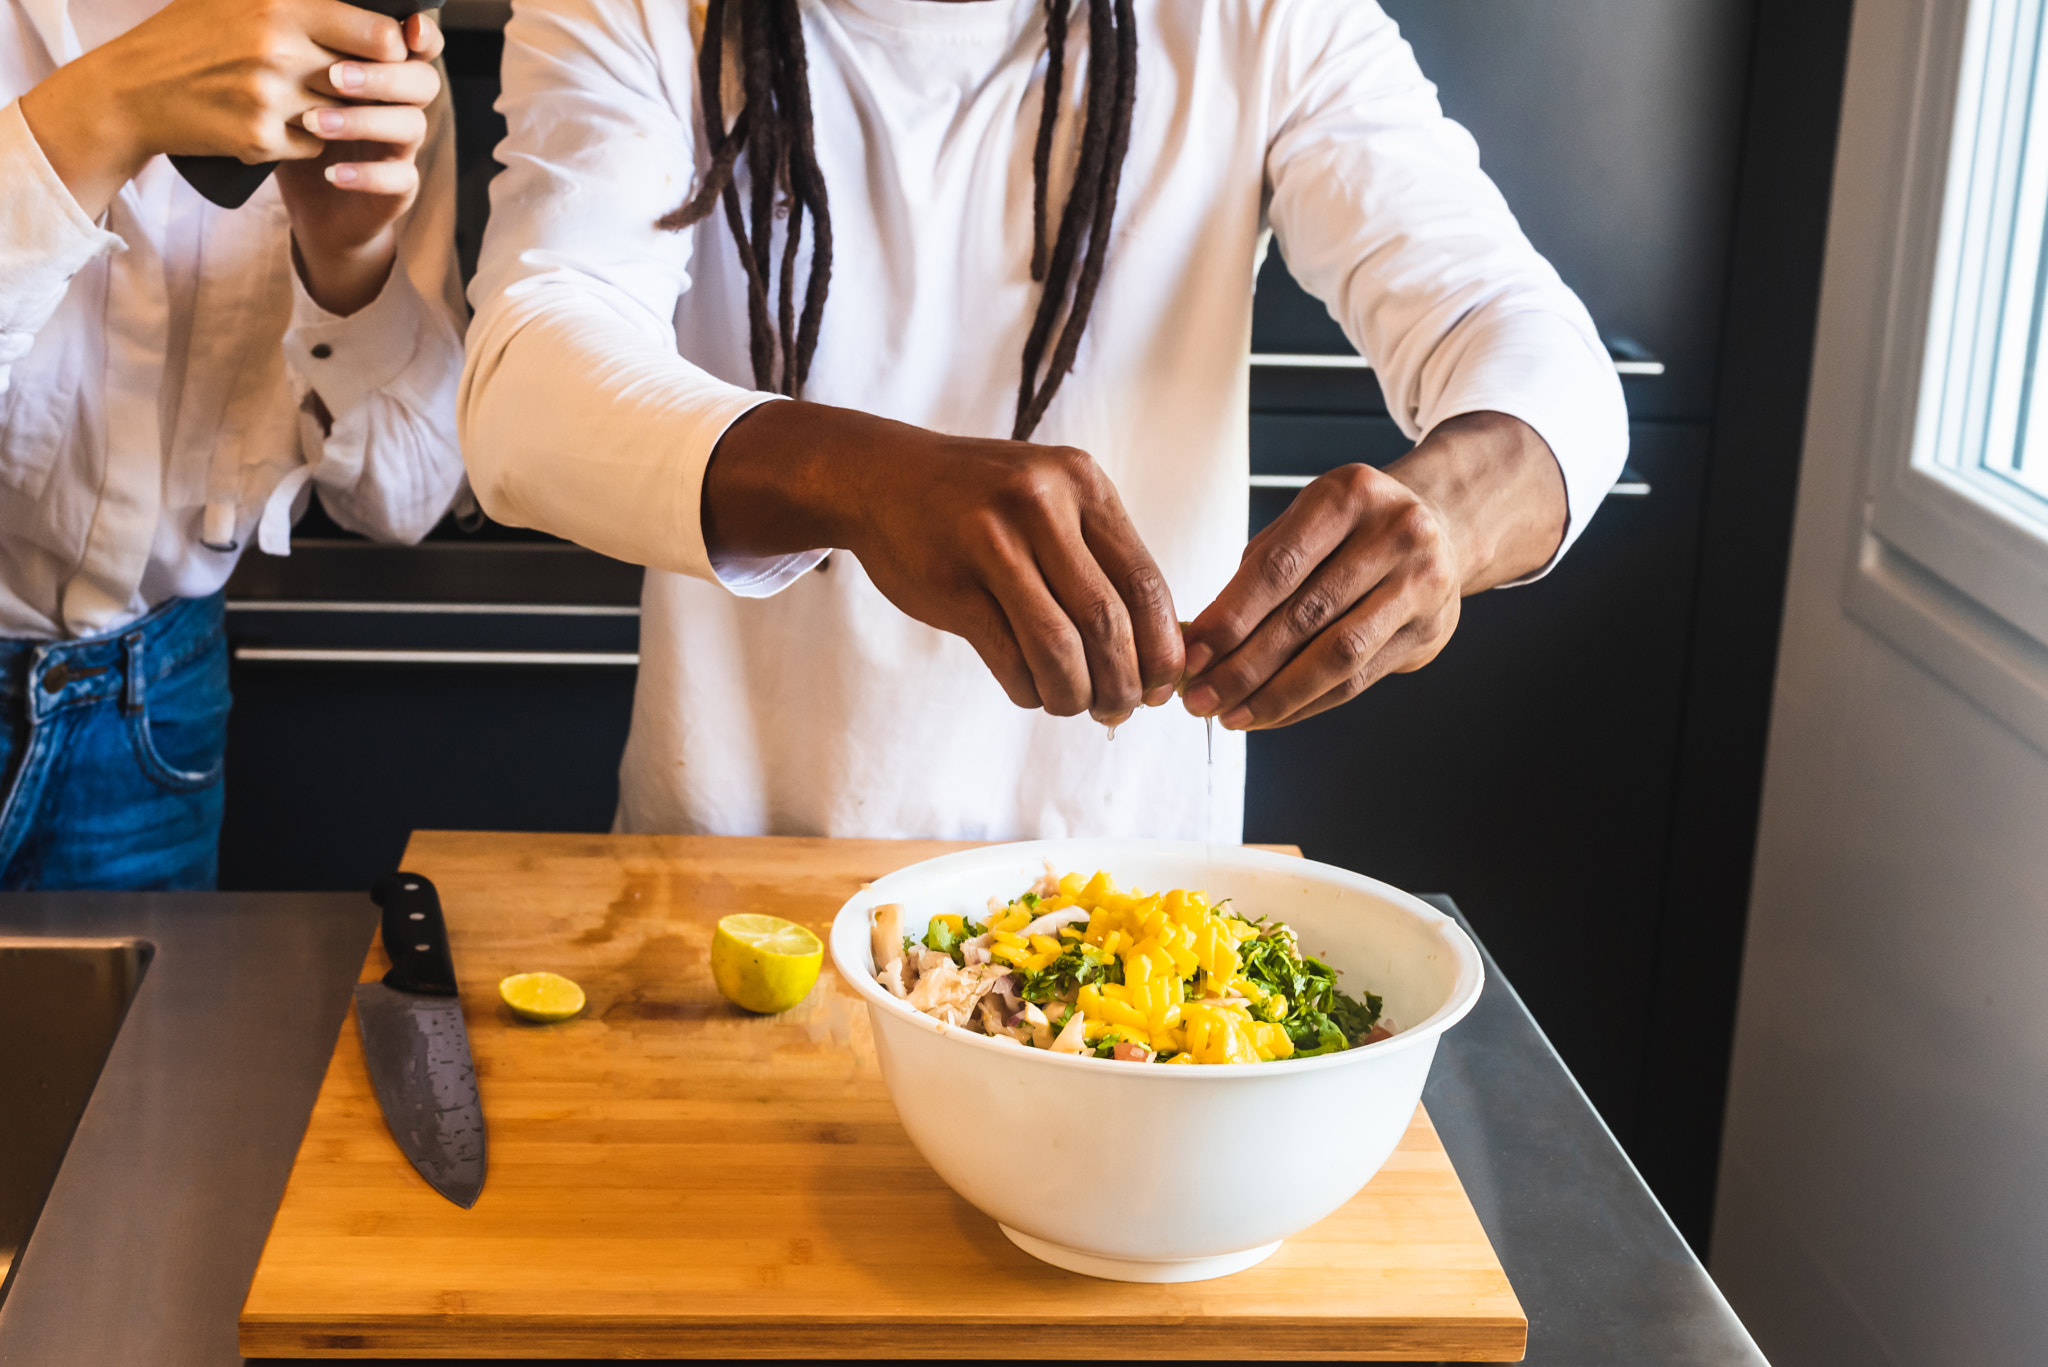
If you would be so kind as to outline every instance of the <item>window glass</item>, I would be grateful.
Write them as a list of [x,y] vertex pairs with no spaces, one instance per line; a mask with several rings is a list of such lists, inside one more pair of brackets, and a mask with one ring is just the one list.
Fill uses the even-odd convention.
[[1922,461],[1952,471],[2048,533],[2048,317],[2048,110],[2048,24],[2044,24],[2044,0],[1982,0],[1982,25],[1960,89],[1949,210],[1960,217],[1947,266],[1947,295],[1937,306],[1930,361],[1936,370],[1939,419],[1934,442]]

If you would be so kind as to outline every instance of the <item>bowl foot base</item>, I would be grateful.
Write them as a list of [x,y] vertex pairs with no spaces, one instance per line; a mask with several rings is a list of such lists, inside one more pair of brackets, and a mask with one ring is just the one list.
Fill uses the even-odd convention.
[[1261,1263],[1281,1247],[1281,1241],[1234,1253],[1194,1259],[1151,1261],[1126,1259],[1090,1253],[1035,1238],[998,1222],[1002,1233],[1020,1249],[1035,1258],[1066,1270],[1103,1279],[1131,1282],[1168,1283],[1204,1280],[1233,1274]]

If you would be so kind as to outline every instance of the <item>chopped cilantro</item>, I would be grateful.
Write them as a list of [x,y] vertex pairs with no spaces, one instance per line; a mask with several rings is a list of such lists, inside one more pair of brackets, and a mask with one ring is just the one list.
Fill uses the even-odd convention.
[[[1368,992],[1363,1003],[1338,990],[1335,970],[1316,958],[1300,954],[1292,934],[1283,927],[1268,928],[1261,922],[1239,917],[1260,928],[1261,934],[1240,946],[1243,976],[1266,992],[1283,996],[1288,1004],[1282,1022],[1295,1048],[1295,1058],[1342,1051],[1360,1042],[1377,1021],[1383,1005],[1380,997]],[[1272,1019],[1269,1011],[1260,1018]]]
[[1118,957],[1093,945],[1077,943],[1069,946],[1052,963],[1041,969],[1020,972],[1017,995],[1025,1000],[1041,1003],[1064,999],[1086,983],[1123,982],[1122,962]]
[[931,918],[924,940],[926,947],[937,952],[948,954],[957,964],[964,959],[959,947],[968,937],[954,924],[958,918],[940,916]]

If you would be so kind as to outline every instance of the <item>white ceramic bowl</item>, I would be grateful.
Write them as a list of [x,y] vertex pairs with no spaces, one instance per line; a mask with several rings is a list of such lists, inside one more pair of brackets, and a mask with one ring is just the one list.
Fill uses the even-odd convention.
[[[1454,922],[1410,894],[1342,869],[1265,851],[1182,842],[1077,839],[999,845],[943,856],[889,874],[844,904],[833,923],[830,948],[835,966],[867,1003],[883,1076],[911,1140],[943,1179],[1025,1251],[1069,1270],[1121,1280],[1184,1282],[1249,1267],[1353,1197],[1384,1163],[1412,1118],[1440,1035],[1473,1007],[1484,980],[1478,952]],[[1277,918],[1297,930],[1303,950],[1337,967],[1344,990],[1378,992],[1399,1035],[1336,1055],[1253,1065],[1181,1067],[1119,1062],[1010,1047],[915,1011],[874,980],[869,909],[887,901],[905,906],[905,933],[921,937],[929,917],[944,913],[985,914],[989,896],[1009,900],[1040,877],[1048,860],[1058,872],[1106,870],[1121,888],[1205,888],[1248,914]]]

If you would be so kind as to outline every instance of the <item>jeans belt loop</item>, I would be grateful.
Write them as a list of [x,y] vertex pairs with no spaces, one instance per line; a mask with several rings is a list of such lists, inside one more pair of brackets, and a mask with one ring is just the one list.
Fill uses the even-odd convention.
[[145,686],[144,677],[145,655],[145,636],[139,631],[124,636],[125,674],[123,689],[123,711],[132,715],[140,712],[144,706]]
[[48,687],[47,680],[52,668],[52,644],[46,642],[37,645],[31,655],[28,678],[30,682],[28,711],[33,725],[54,709],[54,691]]

